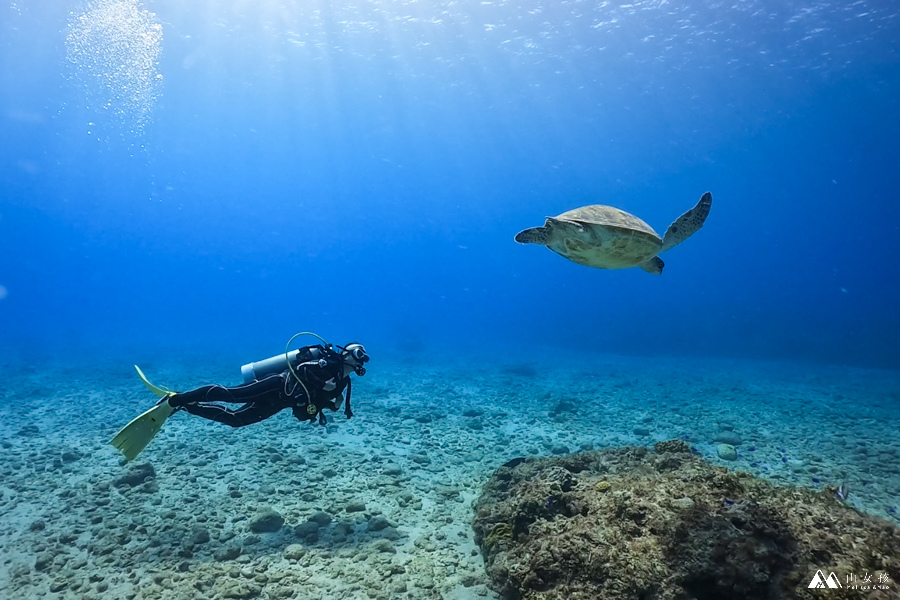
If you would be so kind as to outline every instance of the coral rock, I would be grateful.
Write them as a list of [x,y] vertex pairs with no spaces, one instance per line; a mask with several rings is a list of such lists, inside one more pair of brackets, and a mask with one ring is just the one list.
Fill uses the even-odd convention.
[[842,599],[896,600],[900,578],[900,529],[888,522],[856,512],[826,491],[781,487],[742,473],[733,473],[705,462],[680,441],[657,443],[655,452],[645,448],[626,448],[533,460],[499,468],[488,482],[475,506],[474,537],[481,548],[492,587],[505,598],[528,600],[682,600],[692,598],[708,600],[813,600],[821,597],[821,591],[807,588],[818,569],[843,579],[850,574],[884,575],[890,583],[883,590],[842,589]]

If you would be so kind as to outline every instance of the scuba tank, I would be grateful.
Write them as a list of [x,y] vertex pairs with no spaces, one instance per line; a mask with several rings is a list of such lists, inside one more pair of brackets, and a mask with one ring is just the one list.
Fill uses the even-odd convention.
[[[282,353],[263,360],[249,363],[242,366],[241,371],[242,378],[244,383],[250,383],[261,379],[269,375],[286,371],[292,366],[296,366],[298,361],[298,356],[301,350],[297,349],[286,353]],[[317,360],[321,358],[319,349],[314,347],[307,349],[311,360]]]
[[[291,337],[285,347],[285,352],[260,361],[249,363],[241,367],[242,378],[244,383],[250,383],[275,373],[280,373],[290,369],[293,373],[293,367],[297,365],[299,350],[287,351],[293,340],[302,335],[310,335],[320,340],[325,347],[329,347],[328,343],[320,336],[311,332],[300,332]],[[310,348],[310,359],[314,360],[323,359],[318,348]]]

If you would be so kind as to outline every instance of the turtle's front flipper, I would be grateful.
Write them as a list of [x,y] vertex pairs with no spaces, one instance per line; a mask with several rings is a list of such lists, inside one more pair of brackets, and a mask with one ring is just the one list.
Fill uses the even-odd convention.
[[546,227],[533,227],[519,232],[514,238],[516,242],[524,244],[534,243],[537,244],[546,245],[549,234],[549,229]]
[[711,193],[707,192],[701,198],[696,206],[682,215],[671,224],[667,230],[663,239],[663,245],[660,252],[665,251],[683,242],[701,228],[709,214],[711,208],[712,198]]
[[649,273],[658,275],[661,274],[665,265],[663,261],[658,257],[654,257],[638,265],[641,269]]

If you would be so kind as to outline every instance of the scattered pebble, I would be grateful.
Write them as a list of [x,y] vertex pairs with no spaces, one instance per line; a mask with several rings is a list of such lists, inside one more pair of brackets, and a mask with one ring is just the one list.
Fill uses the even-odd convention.
[[740,436],[736,433],[732,431],[723,431],[714,436],[713,442],[717,443],[726,444],[732,446],[737,446],[741,444],[742,440]]
[[309,537],[318,538],[318,534],[320,527],[318,523],[311,521],[307,521],[294,526],[294,532],[297,537],[305,538]]
[[431,463],[431,459],[427,455],[421,454],[413,454],[408,458],[412,461],[420,465],[427,465]]
[[286,559],[295,561],[300,559],[304,557],[307,553],[306,548],[301,545],[297,544],[291,544],[285,548],[283,554]]
[[367,525],[367,530],[372,532],[376,532],[381,531],[391,526],[390,522],[385,518],[381,516],[375,516],[368,520]]
[[733,461],[737,459],[737,453],[734,447],[732,445],[721,443],[716,446],[716,450],[717,454],[721,459],[729,461]]
[[382,470],[382,474],[389,476],[401,476],[403,473],[402,468],[398,465],[394,463],[388,463],[384,465]]
[[200,545],[205,544],[209,542],[211,538],[210,534],[208,530],[204,528],[198,528],[193,531],[191,538],[191,542],[195,545]]
[[115,479],[112,483],[116,486],[124,486],[135,487],[143,484],[150,479],[155,478],[156,474],[154,467],[149,463],[141,463],[133,466],[123,475]]
[[35,437],[40,435],[40,431],[38,427],[34,425],[26,425],[18,430],[16,434],[17,436],[26,437]]
[[[323,511],[317,511],[308,517],[308,521],[313,523],[320,527],[324,527],[329,525],[332,521],[332,516],[330,513]],[[366,510],[364,504],[362,510]]]
[[219,550],[215,552],[214,557],[217,561],[228,561],[233,560],[239,557],[242,551],[240,546],[229,546]]
[[250,530],[255,533],[272,532],[276,532],[280,530],[284,523],[284,519],[282,515],[270,507],[266,507],[258,512],[250,521],[249,526]]

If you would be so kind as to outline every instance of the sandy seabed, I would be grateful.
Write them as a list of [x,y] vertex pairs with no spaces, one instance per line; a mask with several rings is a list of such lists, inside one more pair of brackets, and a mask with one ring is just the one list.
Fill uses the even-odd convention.
[[[584,448],[650,444],[672,438],[684,439],[709,461],[784,483],[820,489],[846,483],[853,506],[900,525],[900,372],[773,362],[599,356],[541,364],[536,362],[439,361],[418,357],[372,360],[369,374],[354,383],[352,421],[335,412],[326,426],[300,424],[286,411],[260,424],[236,430],[177,412],[149,448],[128,466],[107,442],[122,425],[153,404],[154,399],[123,362],[94,362],[87,368],[42,369],[6,360],[0,412],[0,598],[244,599],[493,598],[471,528],[473,502],[494,468],[515,457],[569,453]],[[236,384],[234,367],[168,357],[142,366],[151,380],[180,390],[211,382]],[[730,441],[738,451],[736,461],[719,458],[716,444]],[[132,483],[115,483],[136,466],[144,470]],[[278,526],[279,516],[285,521],[275,532],[251,530]]]

